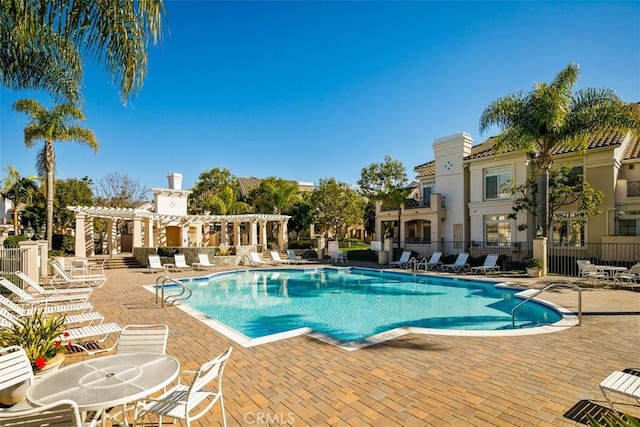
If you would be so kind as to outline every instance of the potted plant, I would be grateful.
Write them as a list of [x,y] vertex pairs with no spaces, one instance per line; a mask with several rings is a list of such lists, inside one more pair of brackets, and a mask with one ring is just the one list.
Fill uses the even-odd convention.
[[[33,315],[19,319],[14,325],[0,329],[0,347],[5,347],[15,345],[22,347],[25,351],[30,361],[34,374],[41,375],[58,368],[64,360],[64,348],[58,338],[66,332],[65,317],[57,313],[46,316],[38,309]],[[26,387],[21,388],[19,383],[14,390],[4,389],[0,395],[0,403],[6,405],[14,404],[27,397],[21,393],[26,393]]]
[[538,258],[531,258],[525,259],[525,266],[527,273],[528,277],[541,277],[542,273],[542,263]]

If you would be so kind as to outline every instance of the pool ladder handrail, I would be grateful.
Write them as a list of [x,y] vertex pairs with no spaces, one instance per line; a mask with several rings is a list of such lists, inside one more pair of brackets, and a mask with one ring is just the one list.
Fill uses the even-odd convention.
[[540,290],[529,296],[523,301],[514,307],[511,311],[512,322],[512,326],[515,326],[515,312],[516,310],[542,293],[552,288],[557,287],[570,287],[576,289],[578,292],[578,326],[580,326],[582,322],[582,289],[578,285],[571,283],[553,283]]
[[[160,288],[160,295],[161,305],[163,308],[166,302],[169,306],[173,306],[177,301],[184,301],[192,296],[192,290],[181,282],[172,278],[165,276],[159,276],[156,280],[156,285],[155,289],[156,293],[156,305],[158,302],[158,293]],[[164,293],[165,283],[170,282],[171,284],[179,286],[181,288],[181,292],[177,294],[165,296]]]

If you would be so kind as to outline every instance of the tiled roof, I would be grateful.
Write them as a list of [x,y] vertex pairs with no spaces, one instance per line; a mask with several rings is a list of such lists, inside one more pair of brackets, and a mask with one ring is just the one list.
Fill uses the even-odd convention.
[[[470,155],[464,158],[467,160],[489,157],[497,154],[494,148],[495,144],[495,137],[490,137],[482,143],[472,147]],[[622,144],[625,138],[623,134],[613,133],[600,137],[595,138],[588,143],[587,149],[616,146]],[[632,136],[627,146],[623,156],[623,160],[636,159],[640,159],[640,137],[636,136]],[[418,177],[432,176],[435,175],[435,161],[431,161],[414,167],[414,171],[418,173]],[[564,144],[555,147],[551,154],[555,155],[577,151]]]

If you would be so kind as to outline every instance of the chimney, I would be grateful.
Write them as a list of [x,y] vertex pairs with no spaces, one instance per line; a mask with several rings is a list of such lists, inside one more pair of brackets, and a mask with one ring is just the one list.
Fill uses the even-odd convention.
[[167,177],[168,177],[168,181],[169,189],[176,190],[181,190],[182,178],[182,174],[178,173],[170,172]]

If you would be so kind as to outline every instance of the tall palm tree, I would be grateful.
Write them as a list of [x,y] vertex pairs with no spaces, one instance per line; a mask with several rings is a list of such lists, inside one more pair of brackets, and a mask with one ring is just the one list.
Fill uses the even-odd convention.
[[80,56],[84,55],[103,65],[119,88],[123,102],[140,91],[147,72],[147,53],[149,41],[156,45],[162,33],[162,20],[165,14],[163,0],[94,0],[88,1],[66,0],[3,0],[0,4],[0,79],[5,87],[16,89],[33,88],[42,88],[59,97],[64,97],[69,102],[77,102],[83,65]]
[[60,104],[48,109],[38,102],[31,99],[22,99],[15,102],[13,107],[15,111],[23,112],[29,116],[30,121],[24,129],[25,145],[29,148],[33,147],[37,141],[44,141],[44,146],[37,156],[37,164],[39,172],[46,177],[46,215],[47,219],[46,236],[50,250],[52,243],[53,217],[54,188],[55,154],[53,143],[57,141],[69,142],[74,141],[87,145],[97,152],[99,143],[93,131],[74,124],[75,120],[86,120],[81,110],[71,104]]
[[543,236],[547,236],[549,224],[547,224],[548,212],[549,172],[553,164],[553,150],[561,145],[574,150],[586,150],[588,142],[593,139],[611,133],[633,134],[640,135],[640,109],[637,104],[626,103],[619,98],[613,90],[588,88],[572,92],[579,75],[579,65],[571,64],[557,74],[552,83],[536,83],[530,92],[511,94],[495,100],[486,107],[480,118],[480,133],[484,132],[494,125],[501,127],[502,133],[495,138],[495,149],[499,152],[518,150],[525,150],[533,154],[535,170],[538,174],[537,225]]
[[3,180],[2,199],[11,201],[13,205],[13,212],[12,221],[14,229],[14,233],[18,235],[20,211],[33,200],[34,195],[38,192],[38,186],[36,181],[40,178],[36,176],[26,177],[22,177],[16,169],[9,165],[7,168],[7,174]]

